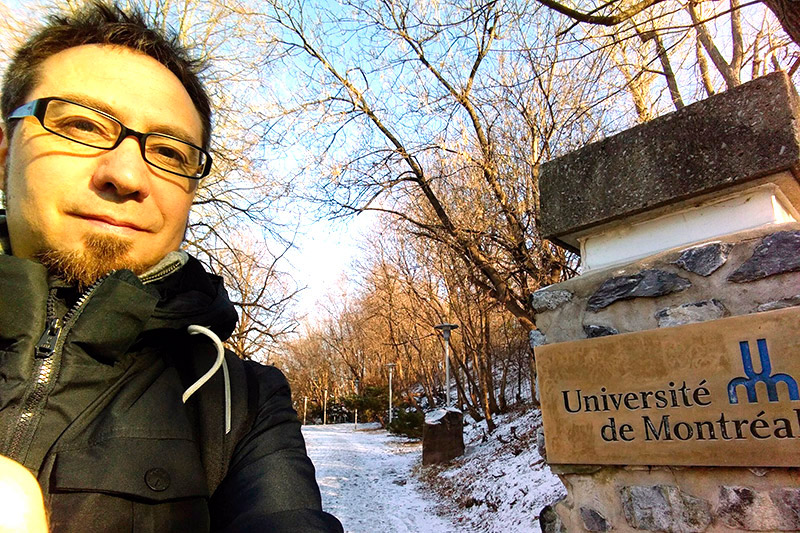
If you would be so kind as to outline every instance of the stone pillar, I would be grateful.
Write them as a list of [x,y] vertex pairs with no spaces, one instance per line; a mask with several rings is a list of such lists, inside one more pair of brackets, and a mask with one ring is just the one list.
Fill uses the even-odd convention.
[[542,166],[542,228],[548,238],[581,253],[585,268],[581,276],[536,292],[531,300],[539,330],[532,333],[545,426],[544,441],[550,467],[567,486],[567,498],[541,512],[542,531],[671,531],[679,532],[800,531],[800,400],[791,384],[800,381],[800,189],[797,178],[800,161],[798,97],[786,75],[778,72],[591,145]]
[[463,415],[460,410],[453,408],[447,408],[437,410],[427,414],[423,429],[423,465],[446,462],[463,454],[465,448],[463,438]]

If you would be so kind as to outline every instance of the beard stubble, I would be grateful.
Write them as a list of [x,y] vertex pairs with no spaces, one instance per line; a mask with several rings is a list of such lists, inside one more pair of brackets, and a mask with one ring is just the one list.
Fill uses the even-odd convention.
[[147,267],[138,263],[132,262],[128,254],[133,246],[133,242],[129,240],[110,235],[90,234],[84,240],[84,248],[77,250],[46,250],[36,254],[36,259],[47,268],[49,272],[81,291],[85,290],[105,275],[114,270],[129,269],[138,275],[144,272]]

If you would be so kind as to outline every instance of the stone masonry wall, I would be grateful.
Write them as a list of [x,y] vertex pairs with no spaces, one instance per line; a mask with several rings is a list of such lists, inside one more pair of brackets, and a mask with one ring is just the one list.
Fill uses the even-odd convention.
[[592,272],[533,293],[531,305],[536,313],[537,331],[533,332],[531,341],[534,346],[544,344],[679,325],[800,305],[800,224],[789,223],[766,230],[754,230],[681,249],[667,251],[623,267]]
[[560,476],[567,487],[569,495],[555,506],[555,513],[549,509],[550,521],[542,524],[543,533],[597,531],[632,532],[636,531],[728,533],[739,531],[771,532],[800,530],[800,489],[798,485],[798,469],[782,469],[643,467],[595,467],[576,474],[576,468],[564,469],[554,465],[550,468]]
[[[539,345],[685,324],[800,305],[800,223],[791,223],[737,234],[684,248],[667,251],[623,267],[593,272],[535,292],[531,302],[539,329],[531,334],[531,345]],[[800,531],[800,468],[615,467],[551,465],[568,489],[568,496],[552,508],[544,509],[540,518],[544,532],[619,531],[700,532],[764,531]]]

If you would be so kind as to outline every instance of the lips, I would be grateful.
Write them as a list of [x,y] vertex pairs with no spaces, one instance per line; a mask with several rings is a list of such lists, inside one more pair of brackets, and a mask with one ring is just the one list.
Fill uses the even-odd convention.
[[107,215],[97,214],[76,213],[75,216],[91,222],[95,222],[123,229],[139,231],[147,231],[146,228],[136,223],[118,219]]

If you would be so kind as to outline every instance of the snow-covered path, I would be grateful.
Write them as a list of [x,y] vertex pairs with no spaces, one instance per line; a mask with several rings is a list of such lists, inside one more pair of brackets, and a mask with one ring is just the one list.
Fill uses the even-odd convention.
[[325,510],[340,519],[347,533],[452,533],[458,531],[457,527],[432,513],[434,503],[421,494],[419,485],[409,472],[421,455],[421,443],[410,444],[377,429],[375,425],[360,425],[356,432],[352,424],[319,426],[304,426],[303,430],[309,454],[314,464]]

